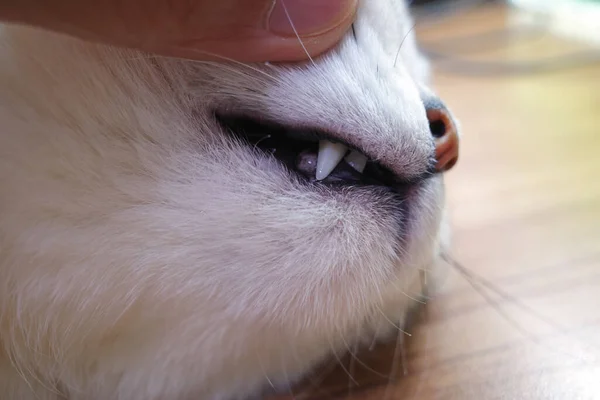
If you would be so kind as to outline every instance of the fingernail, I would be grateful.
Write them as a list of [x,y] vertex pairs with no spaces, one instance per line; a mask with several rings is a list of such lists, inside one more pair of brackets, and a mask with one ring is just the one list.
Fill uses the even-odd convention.
[[301,37],[314,36],[328,31],[338,26],[345,21],[355,13],[357,5],[357,0],[276,0],[268,18],[268,30],[274,34],[281,36],[295,36],[297,32]]

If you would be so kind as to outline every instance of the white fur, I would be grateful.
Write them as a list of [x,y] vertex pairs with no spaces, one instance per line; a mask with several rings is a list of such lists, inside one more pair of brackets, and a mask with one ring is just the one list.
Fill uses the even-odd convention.
[[209,115],[215,108],[263,114],[287,124],[320,126],[357,145],[395,171],[409,177],[423,172],[433,145],[418,88],[427,85],[427,66],[417,53],[412,33],[404,42],[394,67],[397,49],[411,26],[404,3],[392,0],[367,0],[361,5],[355,25],[356,39],[350,32],[336,48],[311,63],[288,65],[244,65],[171,60],[94,45],[23,27],[4,27],[0,35],[0,282],[0,391],[3,399],[81,400],[238,399],[260,391],[269,382],[285,386],[332,352],[342,353],[349,344],[394,331],[390,320],[401,322],[420,290],[419,270],[431,267],[439,251],[443,201],[442,177],[432,178],[412,193],[408,225],[401,228],[392,214],[393,199],[368,189],[331,189],[306,186],[274,160],[226,136]]

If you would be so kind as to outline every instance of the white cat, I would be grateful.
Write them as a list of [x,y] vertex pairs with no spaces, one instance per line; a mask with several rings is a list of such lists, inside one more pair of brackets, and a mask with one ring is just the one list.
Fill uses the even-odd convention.
[[355,23],[337,47],[307,63],[250,65],[172,60],[95,45],[23,27],[3,27],[0,38],[0,391],[2,399],[134,400],[241,399],[260,392],[269,382],[284,387],[333,352],[342,353],[349,345],[394,332],[393,320],[400,325],[422,289],[420,271],[432,268],[447,239],[443,223],[443,172],[456,162],[456,128],[449,113],[427,87],[428,65],[418,54],[405,3],[397,0],[364,0],[360,6]]

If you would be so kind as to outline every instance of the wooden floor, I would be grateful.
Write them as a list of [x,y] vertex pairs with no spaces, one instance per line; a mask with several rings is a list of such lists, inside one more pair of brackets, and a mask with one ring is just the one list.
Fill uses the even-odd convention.
[[[410,329],[404,351],[404,364],[399,360],[391,385],[385,376],[389,375],[394,356],[394,345],[384,345],[361,358],[375,373],[356,362],[348,362],[346,369],[358,383],[353,383],[341,367],[313,379],[324,378],[324,384],[294,389],[296,399],[336,399],[367,400],[391,399],[440,400],[544,399],[561,400],[600,399],[600,64],[544,74],[483,77],[461,76],[437,70],[436,88],[462,122],[463,140],[459,165],[447,175],[451,213],[455,236],[453,256],[473,274],[468,280],[456,269],[451,269],[441,293],[426,306]],[[493,9],[472,12],[417,30],[424,41],[493,30],[507,24],[504,10]],[[586,46],[545,35],[525,40],[521,37],[490,49],[482,59],[493,60],[522,60],[563,53]]]

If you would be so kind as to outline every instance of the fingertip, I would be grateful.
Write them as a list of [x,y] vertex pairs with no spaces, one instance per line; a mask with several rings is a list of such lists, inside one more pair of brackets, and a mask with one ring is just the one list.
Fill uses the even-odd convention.
[[308,0],[277,0],[271,9],[266,10],[267,19],[264,25],[258,26],[252,30],[241,31],[229,35],[226,39],[214,37],[210,39],[204,38],[183,41],[175,48],[168,52],[177,57],[199,60],[213,60],[247,62],[294,62],[305,61],[318,56],[336,46],[349,29],[355,18],[357,10],[357,0],[340,0],[336,1]]
[[276,0],[268,15],[266,23],[267,31],[276,36],[289,37],[298,37],[305,38],[321,36],[341,27],[347,27],[355,14],[357,7],[357,0],[340,0],[334,1],[312,0]]

